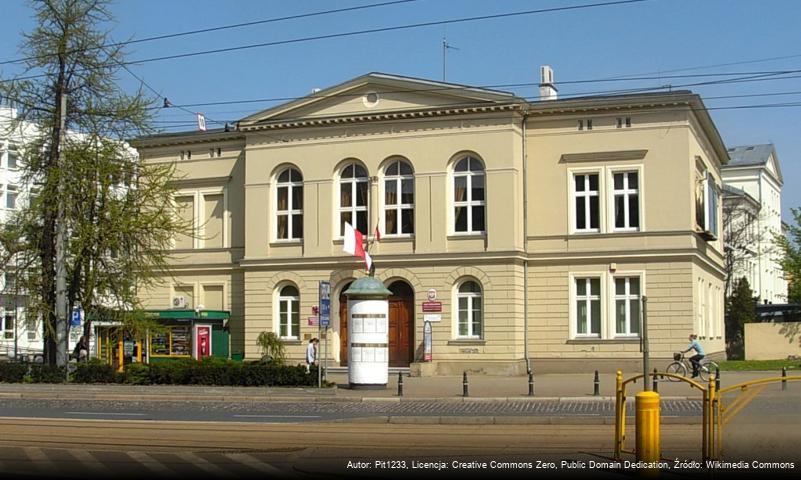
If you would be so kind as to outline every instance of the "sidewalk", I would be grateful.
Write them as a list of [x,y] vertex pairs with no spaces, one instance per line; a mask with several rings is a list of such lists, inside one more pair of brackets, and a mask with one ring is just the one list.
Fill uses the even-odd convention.
[[[23,384],[0,384],[0,398],[143,400],[255,401],[298,402],[351,402],[429,400],[452,401],[523,401],[527,399],[612,400],[615,394],[615,376],[611,374],[600,374],[599,396],[594,396],[594,374],[543,374],[534,376],[534,397],[528,396],[528,376],[497,376],[475,375],[469,376],[469,397],[463,397],[462,376],[415,377],[403,376],[403,397],[398,397],[398,374],[390,375],[386,390],[352,390],[347,387],[347,373],[331,373],[327,378],[337,385],[332,388],[246,387],[137,385]],[[701,399],[701,392],[684,382],[659,381],[658,390],[663,398]],[[755,379],[777,376],[778,372],[722,372],[720,386],[724,387]],[[627,387],[627,395],[630,399],[643,388],[639,381]],[[638,374],[633,372],[624,374],[625,380]]]

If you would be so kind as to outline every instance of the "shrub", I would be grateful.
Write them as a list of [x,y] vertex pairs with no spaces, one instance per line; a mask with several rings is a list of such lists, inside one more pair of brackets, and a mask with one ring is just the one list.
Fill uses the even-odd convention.
[[31,365],[30,372],[32,383],[64,383],[66,380],[66,368],[62,367],[47,365]]
[[125,367],[125,370],[121,382],[122,383],[138,385],[147,385],[151,383],[150,368],[147,364],[139,363],[131,363]]
[[218,358],[208,357],[190,366],[187,371],[186,383],[190,384],[205,385],[217,385],[226,386],[238,384],[240,379],[240,375],[238,371],[241,367],[240,363]]
[[150,382],[154,384],[179,385],[187,384],[189,371],[197,362],[194,360],[189,359],[187,360],[170,360],[153,363],[150,364]]
[[92,359],[86,363],[79,363],[76,370],[73,375],[72,381],[76,383],[113,383],[116,379],[116,373],[111,365],[104,363],[98,359]]
[[22,363],[0,363],[0,382],[11,383],[21,383],[26,375],[27,375],[29,368],[28,364]]
[[279,364],[283,364],[285,360],[285,346],[279,336],[272,332],[262,332],[257,339],[257,343],[260,348],[263,359],[269,360]]

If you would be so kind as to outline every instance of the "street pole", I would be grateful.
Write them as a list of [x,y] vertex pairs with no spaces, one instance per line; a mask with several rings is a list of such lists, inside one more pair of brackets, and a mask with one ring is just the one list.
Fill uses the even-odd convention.
[[57,223],[56,256],[56,365],[66,367],[68,363],[68,328],[66,288],[66,267],[65,263],[66,249],[66,232],[64,190],[65,164],[62,148],[66,121],[67,95],[62,93],[60,107],[60,121],[59,144],[54,147],[58,149],[58,162],[57,166],[58,174],[58,185],[59,199]]
[[648,339],[647,308],[647,297],[642,295],[641,316],[642,348],[643,358],[643,372],[644,376],[643,381],[644,391],[651,391],[651,384],[648,380],[649,372],[649,346]]

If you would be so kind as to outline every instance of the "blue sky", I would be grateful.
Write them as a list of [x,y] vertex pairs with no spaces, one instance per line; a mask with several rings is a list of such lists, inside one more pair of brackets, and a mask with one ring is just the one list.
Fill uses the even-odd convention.
[[[557,82],[607,79],[628,74],[658,77],[651,80],[565,84],[559,87],[560,95],[631,88],[650,88],[668,84],[701,93],[727,145],[775,143],[784,174],[783,205],[785,222],[791,219],[788,208],[801,205],[799,152],[801,148],[798,116],[801,111],[801,77],[698,86],[680,87],[689,83],[720,80],[727,77],[666,78],[670,75],[770,72],[801,69],[800,1],[792,0],[651,0],[640,3],[537,14],[352,36],[133,65],[130,69],[175,104],[302,96],[371,71],[442,80],[442,37],[459,49],[449,51],[447,81],[483,86],[537,82],[539,64],[552,65]],[[605,0],[480,1],[418,0],[389,6],[272,23],[129,45],[130,61],[182,53],[409,24],[609,1]],[[112,27],[114,39],[125,40],[381,2],[386,0],[295,1],[121,0],[111,6],[118,23]],[[33,21],[27,1],[2,0],[3,28],[0,32],[0,61],[19,58],[20,32],[32,29]],[[209,120],[235,120],[276,104],[267,102],[188,108],[204,112]],[[191,129],[192,115],[176,109],[163,110],[158,121],[171,130]],[[535,95],[536,86],[500,88],[525,96]],[[121,83],[132,90],[140,83],[124,71],[119,74]],[[17,72],[15,65],[0,65],[0,75],[7,77]],[[764,95],[734,98],[712,98],[732,95]],[[780,103],[772,108],[741,108]]]

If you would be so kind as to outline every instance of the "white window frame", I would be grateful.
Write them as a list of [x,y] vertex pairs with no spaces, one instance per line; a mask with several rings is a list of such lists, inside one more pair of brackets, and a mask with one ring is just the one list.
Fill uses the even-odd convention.
[[[10,183],[6,185],[5,194],[6,195],[4,203],[4,207],[8,210],[15,210],[18,208],[18,204],[20,197],[20,190],[18,185]],[[10,196],[13,195],[14,201],[14,205],[9,207],[9,199],[13,197]]]
[[[174,193],[172,198],[187,197],[193,197],[193,243],[192,250],[205,249],[205,224],[200,223],[205,216],[205,196],[210,195],[223,195],[223,204],[222,247],[208,247],[217,249],[221,248],[225,249],[230,248],[230,234],[229,236],[230,212],[228,206],[228,194],[227,187],[221,187],[199,190],[182,190]],[[172,248],[175,249],[175,240],[173,237],[172,242]]]
[[[335,231],[334,238],[340,240],[344,239],[344,225],[342,221],[342,213],[351,213],[351,225],[358,230],[358,224],[357,220],[358,212],[365,212],[367,219],[366,231],[362,233],[366,236],[370,234],[370,224],[369,211],[371,191],[370,171],[360,161],[352,160],[343,164],[339,170],[335,182],[337,186],[335,190],[336,220],[334,224]],[[342,175],[345,169],[352,165],[364,169],[367,176],[363,177],[354,177],[343,179]],[[367,197],[364,206],[357,206],[357,183],[366,182],[367,186]],[[341,195],[343,184],[347,184],[351,190],[352,206],[343,208]]]
[[[467,340],[479,340],[484,338],[485,318],[486,306],[484,286],[476,279],[471,277],[467,277],[455,282],[453,290],[453,319],[452,323],[453,333],[453,338]],[[467,323],[467,335],[461,335],[460,330],[460,301],[461,297],[467,299],[467,310],[468,314]],[[480,332],[473,332],[473,326],[472,317],[475,310],[473,299],[476,298],[481,299],[480,318]],[[480,293],[468,292],[460,292],[460,287],[469,282],[473,282],[479,287]]]
[[[607,217],[609,220],[607,231],[616,233],[621,232],[635,232],[642,231],[644,222],[643,183],[643,165],[637,165],[635,166],[613,166],[607,167],[607,172],[606,179],[608,187],[607,203],[608,207]],[[625,199],[624,205],[626,225],[625,227],[617,227],[615,223],[616,217],[615,213],[616,199],[617,195],[624,195]],[[630,227],[631,222],[628,199],[631,194],[637,194],[638,214],[639,227]],[[636,173],[638,180],[637,190],[632,190],[628,185],[628,173]],[[624,187],[621,191],[615,188],[614,177],[617,174],[624,174]]]
[[[705,216],[704,220],[705,224],[703,227],[705,231],[709,232],[717,238],[721,238],[721,223],[719,213],[721,209],[722,197],[718,183],[707,169],[703,182],[704,200]],[[712,197],[709,190],[714,190],[714,197],[715,201],[713,206]],[[714,231],[711,229],[714,223]],[[714,221],[713,223],[713,214],[714,216]]]
[[[592,339],[599,340],[608,337],[606,330],[606,318],[607,314],[605,307],[604,301],[606,297],[606,283],[604,280],[605,274],[598,272],[578,272],[569,274],[569,286],[570,298],[569,302],[570,328],[570,339]],[[601,317],[599,320],[600,330],[597,334],[589,333],[578,333],[578,315],[577,304],[580,299],[577,293],[577,280],[595,279],[599,280],[600,293],[597,297],[600,303],[599,313]],[[588,288],[587,293],[583,298],[585,302],[594,300],[595,296],[590,294],[589,283],[587,283]],[[591,331],[592,325],[592,318],[588,315],[588,331]],[[591,307],[588,307],[588,312],[591,316]]]
[[[450,210],[449,231],[451,235],[458,236],[464,236],[485,235],[488,221],[488,210],[486,206],[488,187],[486,166],[483,160],[478,155],[472,154],[465,154],[459,156],[456,160],[452,162],[449,172],[450,176],[449,181],[449,198]],[[472,189],[473,177],[482,176],[483,180],[484,200],[472,200]],[[460,207],[465,207],[467,212],[467,231],[456,231],[456,209]],[[484,208],[484,230],[473,230],[473,207],[480,207]],[[455,201],[456,184],[456,177],[466,177],[466,201]],[[474,171],[469,169],[472,162],[468,162],[468,170],[463,172],[457,172],[456,167],[460,162],[469,158],[478,163],[481,167],[480,173],[474,173]]]
[[[407,159],[395,157],[390,160],[382,171],[383,177],[381,178],[379,195],[380,195],[382,205],[380,223],[382,235],[389,238],[406,238],[413,237],[415,233],[414,229],[416,222],[415,213],[415,203],[407,204],[401,202],[402,194],[402,185],[404,180],[412,180],[412,188],[413,200],[416,200],[416,185],[414,171],[412,164]],[[386,223],[386,211],[396,210],[396,220],[399,233],[391,233],[387,230]],[[386,186],[387,182],[395,182],[397,195],[397,204],[386,204]],[[412,232],[402,232],[402,216],[403,210],[411,210],[413,217]],[[408,174],[404,175],[400,173],[400,163],[406,163],[412,170],[412,174]],[[389,175],[386,173],[388,169],[393,164],[398,164],[398,175]]]
[[[280,284],[275,290],[275,311],[274,318],[277,320],[274,326],[276,334],[283,340],[300,340],[301,336],[300,332],[301,328],[300,313],[301,313],[300,290],[296,285],[290,282],[285,282]],[[291,318],[293,313],[292,306],[292,302],[296,302],[298,312],[298,331],[293,333]],[[286,319],[287,323],[287,335],[281,335],[281,328],[284,321],[284,317],[282,317],[281,310],[282,303],[286,303],[287,307]],[[298,292],[298,296],[285,296],[280,292],[287,287],[294,287]]]
[[[294,199],[293,190],[297,188],[304,189],[302,195],[305,194],[303,176],[299,169],[292,165],[281,169],[277,174],[275,178],[275,185],[273,198],[274,202],[274,217],[273,238],[275,242],[290,243],[296,243],[303,240],[303,236],[294,236],[293,217],[299,214],[303,220],[303,208],[297,209],[294,205]],[[287,226],[288,238],[279,238],[278,233],[278,217],[284,215],[288,217],[288,222]],[[288,202],[286,210],[279,210],[279,188],[287,187]],[[286,171],[295,171],[300,177],[301,181],[293,181],[290,174],[290,181],[286,182],[279,182],[278,178]],[[305,205],[305,197],[303,201]]]
[[[6,156],[5,166],[7,170],[11,171],[15,171],[19,170],[20,155],[18,146],[14,144],[7,144],[5,152]],[[10,166],[10,160],[12,153],[15,155],[15,167]]]
[[[629,317],[630,313],[629,302],[636,301],[640,304],[639,307],[640,314],[642,314],[642,298],[645,294],[645,272],[641,271],[628,272],[624,271],[620,271],[610,275],[610,313],[610,330],[615,338],[640,338],[641,333],[631,333],[631,326],[633,322],[637,322],[641,331],[640,318],[635,319],[627,318],[627,332],[617,332],[617,300],[626,300],[626,316]],[[630,284],[628,280],[636,277],[639,281],[639,295],[634,295],[630,293]],[[626,279],[626,291],[623,295],[619,295],[616,289],[616,279]]]
[[[601,233],[604,225],[605,217],[603,205],[604,175],[604,168],[578,168],[568,170],[568,190],[570,193],[569,201],[570,223],[570,234]],[[577,215],[576,200],[579,196],[584,198],[585,208],[585,226],[590,224],[589,198],[593,196],[597,196],[598,200],[598,228],[587,228],[581,229],[577,228]],[[588,195],[587,191],[583,192],[578,192],[575,187],[575,177],[579,175],[598,175],[598,190],[596,195]],[[585,186],[589,187],[589,178],[585,177]]]

